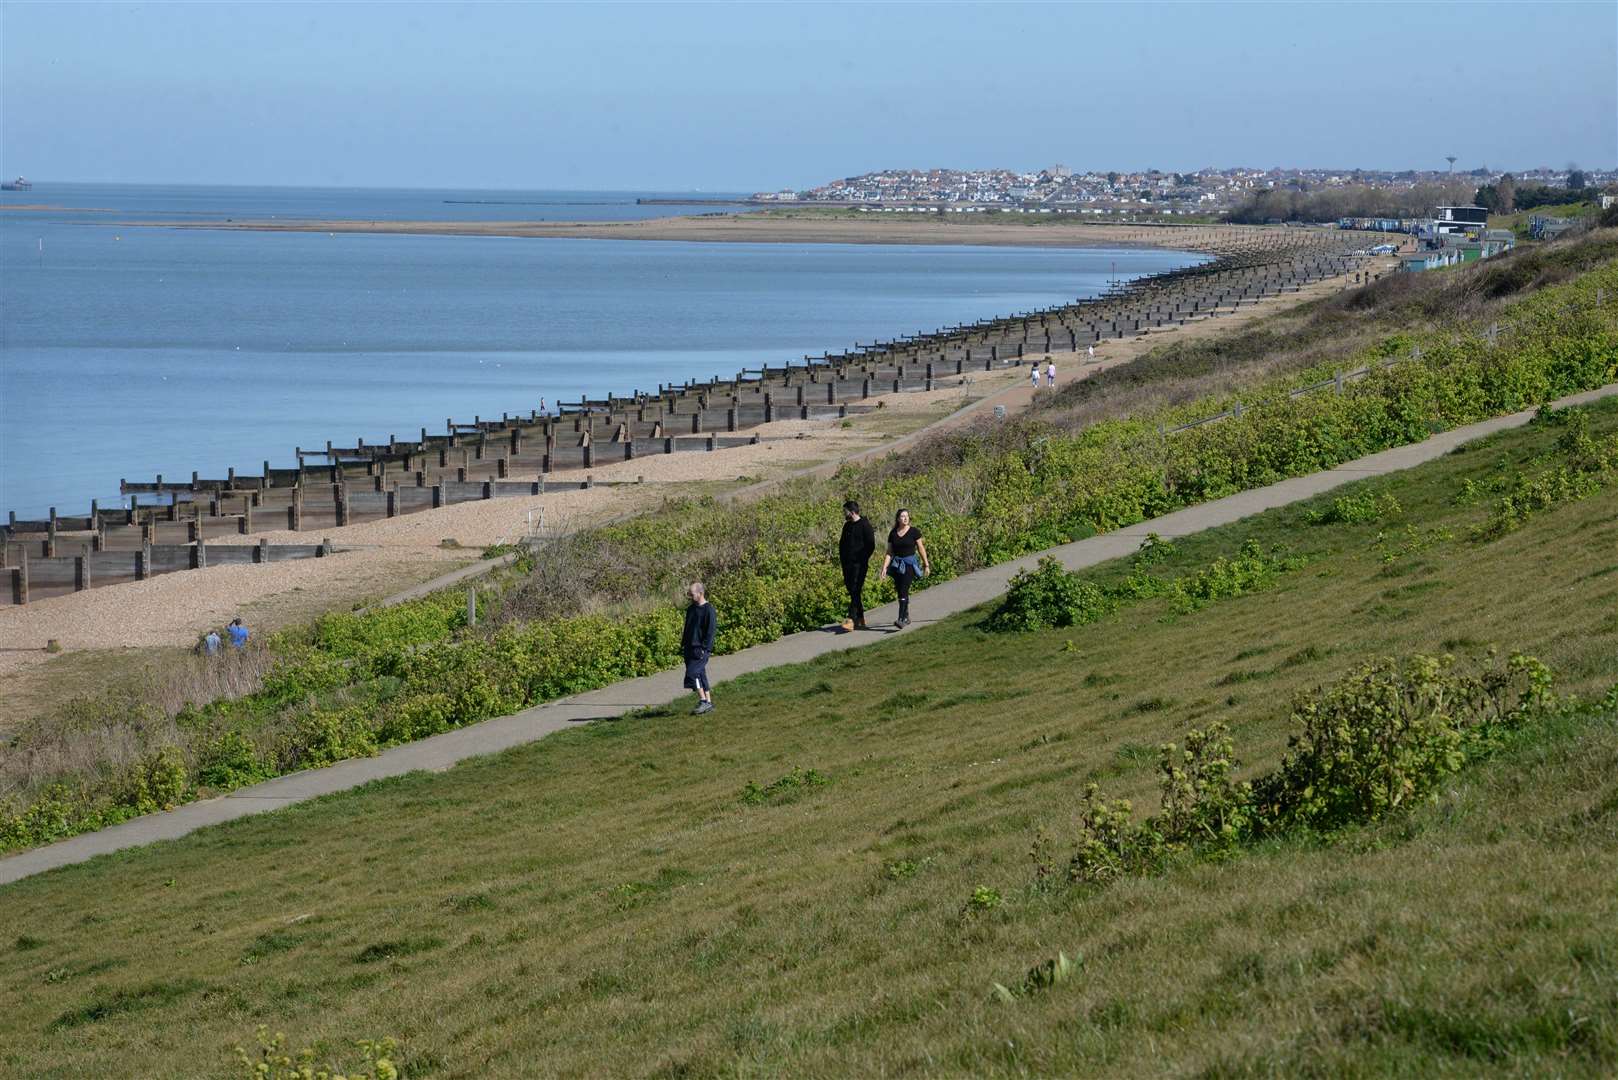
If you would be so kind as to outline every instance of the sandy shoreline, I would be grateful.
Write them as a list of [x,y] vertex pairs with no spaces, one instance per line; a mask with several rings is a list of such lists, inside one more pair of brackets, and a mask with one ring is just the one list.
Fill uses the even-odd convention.
[[108,222],[123,227],[149,227],[243,231],[355,233],[393,235],[422,235],[684,241],[691,242],[875,244],[1093,248],[1097,247],[1146,248],[1216,252],[1242,246],[1269,232],[1297,236],[1300,231],[1247,226],[1176,225],[1152,226],[1094,223],[1074,221],[995,223],[967,220],[903,220],[875,214],[868,219],[773,218],[754,215],[714,215],[698,217],[674,217],[625,222],[421,221],[311,220],[300,221],[258,220],[183,223],[139,221]]

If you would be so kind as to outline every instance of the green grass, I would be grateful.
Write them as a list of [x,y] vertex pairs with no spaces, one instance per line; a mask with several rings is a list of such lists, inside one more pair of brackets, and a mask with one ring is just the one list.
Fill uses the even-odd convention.
[[[1504,647],[1535,653],[1561,676],[1559,689],[1597,696],[1618,678],[1618,503],[1609,492],[1548,510],[1491,544],[1466,539],[1490,508],[1456,501],[1461,487],[1550,452],[1559,429],[1539,425],[1476,444],[1425,467],[1367,483],[1403,507],[1395,523],[1309,525],[1342,492],[1180,541],[1155,574],[1190,574],[1252,537],[1310,557],[1270,589],[1177,615],[1164,600],[1144,600],[1089,626],[1022,635],[984,633],[985,608],[865,649],[722,684],[716,714],[698,721],[676,707],[589,725],[437,775],[417,774],[40,876],[0,890],[0,1074],[219,1076],[259,1023],[333,1055],[359,1038],[397,1035],[407,1076],[640,1075],[1611,1075],[1618,1058],[1618,719],[1557,719],[1446,786],[1438,802],[1402,819],[1325,842],[1273,842],[1228,863],[1192,863],[1100,890],[1035,891],[1028,846],[1042,828],[1062,854],[1085,783],[1151,806],[1156,745],[1207,719],[1230,724],[1247,774],[1272,766],[1285,746],[1288,700],[1369,656]],[[1078,966],[1071,980],[1006,1005],[990,994],[1062,952]],[[1374,539],[1404,521],[1455,538],[1385,563]],[[1618,432],[1618,404],[1590,409],[1596,433]],[[1094,572],[1105,583],[1128,573],[1119,563]]]

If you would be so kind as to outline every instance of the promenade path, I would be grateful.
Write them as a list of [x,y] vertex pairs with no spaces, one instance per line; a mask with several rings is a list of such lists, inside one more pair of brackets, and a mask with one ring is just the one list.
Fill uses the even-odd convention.
[[[618,716],[639,708],[666,705],[687,696],[678,669],[632,679],[384,751],[375,757],[344,761],[322,769],[294,773],[213,798],[0,859],[0,885],[124,849],[180,837],[198,829],[357,787],[369,782],[421,770],[444,771],[461,761],[531,742],[580,723]],[[1176,511],[1151,520],[977,571],[927,589],[913,597],[913,626],[921,627],[994,599],[1005,591],[1012,576],[1049,555],[1070,569],[1081,569],[1133,554],[1149,532],[1167,538],[1181,537],[1304,500],[1355,481],[1405,470],[1441,457],[1465,443],[1529,423],[1536,410],[1528,410],[1461,427],[1417,443],[1377,453],[1327,470]],[[745,674],[887,640],[890,632],[836,633],[829,629],[792,634],[777,641],[713,659],[709,672],[717,685]],[[1555,401],[1557,407],[1584,404],[1618,394],[1618,383]],[[868,622],[885,628],[896,615],[896,603],[868,611]],[[713,722],[724,723],[724,694],[720,691]]]

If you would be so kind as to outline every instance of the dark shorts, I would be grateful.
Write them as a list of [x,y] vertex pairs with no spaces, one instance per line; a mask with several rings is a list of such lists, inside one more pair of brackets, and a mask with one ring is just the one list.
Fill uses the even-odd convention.
[[707,657],[700,659],[686,658],[685,667],[684,687],[693,690],[707,690],[711,689],[706,671]]

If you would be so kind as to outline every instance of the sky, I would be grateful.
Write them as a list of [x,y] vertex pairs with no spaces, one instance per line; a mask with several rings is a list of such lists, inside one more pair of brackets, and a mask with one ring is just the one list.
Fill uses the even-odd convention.
[[1202,167],[1442,168],[1453,153],[1457,168],[1618,167],[1618,2],[1562,3],[708,4],[40,3],[0,2],[0,175],[59,181],[404,187],[746,191],[805,187],[877,169],[915,167],[1193,170]]

